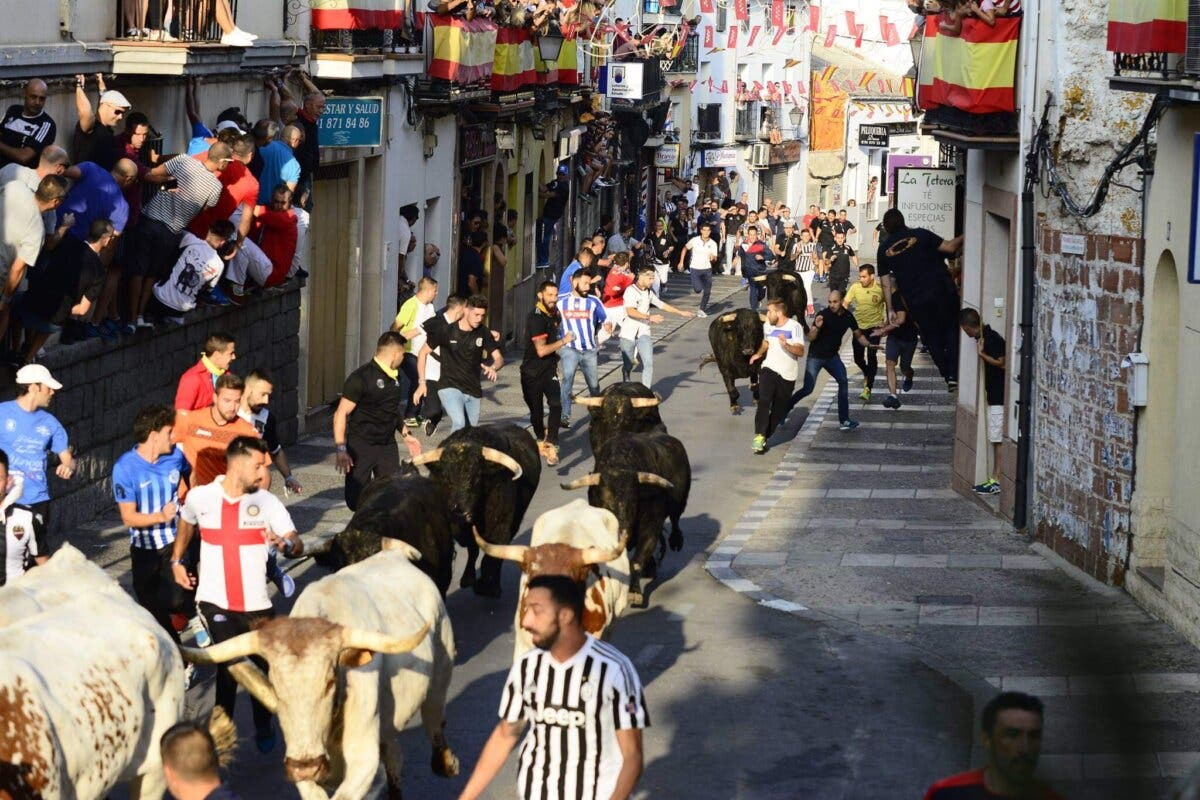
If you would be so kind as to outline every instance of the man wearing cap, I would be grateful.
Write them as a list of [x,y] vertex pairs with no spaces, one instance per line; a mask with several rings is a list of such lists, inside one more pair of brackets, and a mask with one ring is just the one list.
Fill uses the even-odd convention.
[[566,177],[570,171],[565,164],[558,167],[555,179],[546,185],[542,194],[545,199],[541,216],[538,221],[539,229],[537,248],[537,269],[546,269],[549,264],[550,248],[556,228],[563,216],[569,196],[569,186]]
[[52,377],[48,369],[39,363],[23,366],[17,373],[18,395],[15,400],[0,403],[0,449],[8,455],[10,475],[22,475],[24,481],[22,492],[17,502],[41,517],[43,524],[47,522],[50,498],[46,473],[47,454],[53,452],[60,460],[54,474],[66,481],[74,475],[76,463],[68,444],[67,432],[55,417],[45,410],[62,385]]
[[115,126],[130,110],[131,104],[122,93],[114,90],[104,90],[101,76],[97,75],[102,90],[97,107],[93,110],[86,91],[86,80],[83,74],[76,76],[76,90],[75,97],[78,122],[75,130],[72,151],[72,162],[92,161],[105,170],[111,170],[122,155],[116,139]]

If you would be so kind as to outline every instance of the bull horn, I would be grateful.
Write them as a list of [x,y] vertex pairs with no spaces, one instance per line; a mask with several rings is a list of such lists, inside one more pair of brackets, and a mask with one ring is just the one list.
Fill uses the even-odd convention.
[[719,317],[719,321],[725,324],[730,324],[736,320],[736,313],[728,313]]
[[655,407],[659,405],[662,399],[657,397],[649,398],[643,398],[631,398],[630,403],[632,408],[646,408]]
[[219,643],[215,643],[206,648],[180,647],[181,652],[185,660],[195,664],[221,664],[251,655],[258,655],[260,646],[258,631],[250,631]]
[[780,275],[782,279],[788,281],[795,282],[799,279],[797,276],[789,273],[784,273]]
[[759,275],[761,276],[756,276],[752,278],[753,281],[758,282],[764,282],[768,279],[766,275]]
[[261,703],[272,714],[277,713],[278,699],[275,691],[269,680],[255,664],[249,661],[242,661],[228,666],[229,675],[253,697]]
[[624,533],[620,538],[615,548],[611,550],[607,550],[596,547],[585,548],[582,552],[582,565],[587,566],[595,564],[605,563],[619,558],[626,550],[628,541],[628,534]]
[[443,448],[439,447],[425,453],[420,454],[409,459],[409,462],[415,466],[420,466],[439,461],[443,453]]
[[522,477],[523,472],[522,467],[509,455],[493,448],[487,447],[482,447],[481,452],[484,459],[500,465],[508,469],[514,473],[512,480],[517,480]]
[[590,487],[598,486],[600,482],[600,475],[597,473],[591,473],[583,477],[570,482],[560,484],[561,488],[565,490],[573,490]]
[[391,637],[378,632],[359,629],[343,628],[342,635],[343,647],[367,650],[377,653],[398,654],[410,652],[426,638],[430,628],[429,623],[425,623],[415,634],[404,638]]
[[573,398],[573,403],[586,407],[593,408],[598,408],[602,406],[604,398],[600,397],[588,396],[590,397],[579,397]]
[[639,483],[654,485],[667,489],[675,489],[674,484],[658,475],[654,473],[639,471],[637,474]]
[[524,546],[514,545],[500,545],[489,543],[480,536],[477,530],[473,529],[473,534],[476,543],[484,554],[493,558],[518,562],[523,562],[528,548]]

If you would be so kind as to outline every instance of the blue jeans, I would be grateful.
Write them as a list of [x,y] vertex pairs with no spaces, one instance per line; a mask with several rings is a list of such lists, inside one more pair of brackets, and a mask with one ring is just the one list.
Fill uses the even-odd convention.
[[562,414],[564,419],[569,419],[571,411],[571,393],[576,373],[581,368],[590,393],[593,397],[599,394],[598,372],[598,353],[596,349],[581,351],[567,345],[559,351],[562,373],[561,394]]
[[838,383],[838,406],[839,422],[843,423],[849,421],[849,402],[847,376],[844,365],[838,355],[826,359],[808,357],[802,388],[791,397],[789,409],[793,407],[813,391],[817,375],[822,368]]
[[699,309],[705,312],[709,299],[713,282],[712,269],[694,269],[690,271],[693,292],[701,294]]
[[653,370],[653,345],[652,338],[648,335],[642,335],[636,339],[620,338],[619,344],[622,355],[622,380],[627,382],[631,379],[635,350],[641,361],[641,383],[648,388],[652,386]]
[[469,425],[473,427],[478,425],[481,403],[481,398],[470,396],[454,388],[440,388],[437,393],[444,412],[451,418],[451,434]]
[[549,265],[550,250],[556,227],[559,220],[542,217],[538,219],[539,231],[537,242],[537,266]]

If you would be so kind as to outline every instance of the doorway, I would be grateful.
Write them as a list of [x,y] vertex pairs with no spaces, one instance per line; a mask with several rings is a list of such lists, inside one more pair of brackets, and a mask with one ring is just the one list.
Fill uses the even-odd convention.
[[314,180],[314,197],[311,226],[322,235],[313,238],[313,263],[320,266],[311,270],[308,289],[309,317],[307,388],[307,405],[311,408],[333,402],[341,390],[346,373],[346,353],[347,309],[352,243],[351,221],[356,219],[353,181],[349,162],[318,167]]

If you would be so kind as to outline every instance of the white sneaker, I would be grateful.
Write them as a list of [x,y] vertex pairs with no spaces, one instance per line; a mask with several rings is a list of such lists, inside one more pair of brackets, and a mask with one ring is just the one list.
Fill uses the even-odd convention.
[[708,316],[706,312],[698,309],[695,315],[699,318],[707,318]]
[[253,40],[241,35],[234,31],[234,32],[223,34],[220,39],[220,44],[225,46],[236,47],[249,47],[253,46]]
[[147,328],[151,329],[155,326],[145,320],[141,315],[137,319],[135,324],[136,328]]
[[247,38],[252,41],[258,39],[258,35],[245,31],[236,26],[231,33]]

